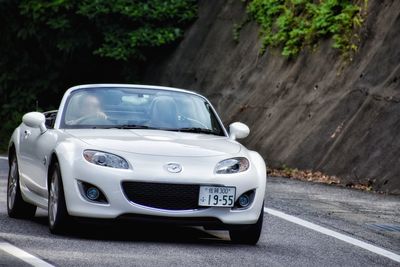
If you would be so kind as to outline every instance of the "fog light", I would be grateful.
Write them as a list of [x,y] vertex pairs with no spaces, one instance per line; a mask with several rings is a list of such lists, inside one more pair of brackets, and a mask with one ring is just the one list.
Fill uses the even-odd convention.
[[97,200],[100,194],[99,190],[97,188],[91,187],[87,189],[86,194],[87,198],[91,200]]
[[249,196],[248,196],[244,194],[245,195],[240,196],[239,199],[239,205],[242,207],[247,207],[249,205],[250,201]]

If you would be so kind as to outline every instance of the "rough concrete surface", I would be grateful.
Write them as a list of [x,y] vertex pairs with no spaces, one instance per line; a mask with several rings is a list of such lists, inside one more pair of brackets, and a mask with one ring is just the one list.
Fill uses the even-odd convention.
[[242,29],[239,44],[233,40],[232,27],[246,16],[243,1],[233,0],[220,1],[204,0],[199,2],[199,18],[188,30],[184,39],[170,55],[156,61],[146,70],[146,82],[191,89],[206,95],[217,108],[226,124],[235,121],[241,121],[249,125],[252,131],[244,143],[262,154],[270,166],[279,167],[285,164],[290,167],[318,170],[341,177],[344,182],[373,182],[374,189],[400,194],[400,139],[398,135],[400,129],[400,0],[370,0],[366,22],[360,32],[362,40],[359,50],[352,62],[344,65],[337,51],[331,48],[330,40],[323,41],[315,52],[303,51],[296,60],[288,60],[281,56],[279,49],[268,49],[263,56],[259,56],[258,26],[254,23],[248,24]]

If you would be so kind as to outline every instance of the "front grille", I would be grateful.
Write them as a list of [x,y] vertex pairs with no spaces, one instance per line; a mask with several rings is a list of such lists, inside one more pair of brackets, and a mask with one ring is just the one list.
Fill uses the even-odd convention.
[[126,197],[132,202],[141,205],[154,208],[170,210],[184,210],[197,209],[198,207],[199,185],[179,184],[156,183],[138,182],[123,182],[122,187]]

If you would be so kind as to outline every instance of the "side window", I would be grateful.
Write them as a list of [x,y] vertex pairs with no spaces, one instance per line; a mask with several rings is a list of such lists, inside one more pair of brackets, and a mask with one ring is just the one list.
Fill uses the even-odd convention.
[[53,129],[54,127],[55,122],[57,115],[57,111],[48,111],[50,112],[45,112],[43,113],[46,119],[45,124],[48,129]]

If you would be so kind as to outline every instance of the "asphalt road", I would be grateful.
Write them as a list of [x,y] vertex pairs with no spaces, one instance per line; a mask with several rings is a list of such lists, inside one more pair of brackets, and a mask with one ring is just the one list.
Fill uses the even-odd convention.
[[336,233],[374,245],[373,252],[315,230],[313,224],[308,228],[277,216],[266,213],[264,219],[264,229],[258,246],[233,245],[225,232],[211,232],[196,228],[173,227],[140,225],[84,225],[64,236],[55,236],[50,234],[47,227],[46,211],[40,209],[33,220],[18,220],[8,218],[6,210],[6,190],[7,166],[5,159],[0,159],[0,266],[29,266],[24,262],[22,253],[7,253],[1,249],[1,244],[10,244],[36,257],[56,266],[220,266],[396,266],[400,266],[400,262],[378,254],[374,250],[381,248],[395,256],[400,254],[400,231],[389,231],[378,227],[384,224],[400,228],[400,198],[296,181],[280,178],[270,178],[267,185],[266,207],[273,211],[280,211],[323,227]]

